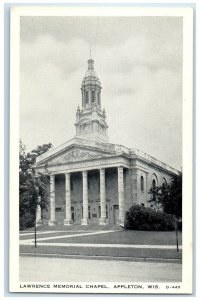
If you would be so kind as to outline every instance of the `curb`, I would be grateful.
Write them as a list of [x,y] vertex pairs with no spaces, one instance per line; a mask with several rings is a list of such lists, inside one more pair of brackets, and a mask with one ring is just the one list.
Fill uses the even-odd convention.
[[76,259],[96,260],[115,261],[121,261],[140,262],[146,262],[167,263],[171,263],[182,264],[182,259],[173,259],[157,258],[151,257],[153,258],[148,258],[142,257],[144,258],[132,257],[120,257],[104,256],[100,256],[80,255],[70,255],[51,253],[52,254],[38,253],[29,253],[23,252],[19,254],[22,257],[42,257],[57,258]]

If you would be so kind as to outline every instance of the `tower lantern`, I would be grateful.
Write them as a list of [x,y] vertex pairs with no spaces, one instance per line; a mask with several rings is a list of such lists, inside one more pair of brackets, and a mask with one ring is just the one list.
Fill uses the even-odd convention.
[[108,124],[107,126],[105,113],[101,110],[101,83],[96,72],[94,68],[94,60],[89,58],[88,63],[88,69],[83,79],[81,87],[82,97],[82,109],[78,113],[78,117],[75,124],[76,128],[76,137],[87,139],[97,140],[106,142],[108,141],[107,132]]

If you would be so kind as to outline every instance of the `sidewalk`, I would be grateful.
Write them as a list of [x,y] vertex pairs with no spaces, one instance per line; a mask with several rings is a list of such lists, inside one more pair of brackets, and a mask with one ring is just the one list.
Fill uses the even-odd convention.
[[20,269],[19,277],[21,281],[25,281],[60,282],[70,283],[71,282],[90,282],[88,283],[97,282],[130,282],[134,283],[139,282],[176,282],[181,281],[182,268],[180,264],[168,263],[141,262],[123,261],[86,260],[82,259],[77,260],[71,259],[40,257],[20,257],[19,264],[19,271]]

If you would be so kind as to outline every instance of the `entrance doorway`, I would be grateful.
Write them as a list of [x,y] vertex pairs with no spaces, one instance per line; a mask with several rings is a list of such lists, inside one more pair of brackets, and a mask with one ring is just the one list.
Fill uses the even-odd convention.
[[114,205],[113,208],[113,215],[114,223],[117,223],[119,219],[119,205]]

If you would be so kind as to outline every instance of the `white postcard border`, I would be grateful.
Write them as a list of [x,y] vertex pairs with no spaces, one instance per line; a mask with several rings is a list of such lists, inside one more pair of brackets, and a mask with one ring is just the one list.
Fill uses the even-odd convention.
[[[182,283],[172,283],[174,284],[181,285],[181,289],[171,291],[165,287],[169,283],[155,283],[160,285],[159,291],[154,290],[153,293],[171,293],[176,294],[192,292],[192,146],[193,88],[193,8],[144,8],[134,7],[134,10],[129,7],[101,7],[101,11],[98,7],[70,7],[65,8],[61,7],[17,7],[12,9],[11,14],[11,40],[10,49],[11,53],[10,58],[10,80],[11,84],[10,89],[10,236],[9,259],[10,287],[10,291],[17,292],[36,292],[33,288],[23,290],[20,286],[18,279],[19,267],[19,252],[18,248],[19,240],[19,229],[18,202],[19,204],[18,191],[19,182],[18,175],[18,164],[19,160],[18,156],[19,142],[19,86],[20,46],[19,40],[20,26],[19,21],[21,16],[48,16],[46,15],[61,16],[65,15],[72,16],[93,16],[91,15],[111,16],[182,16],[184,33],[183,40],[183,55],[184,59],[183,70],[183,221],[183,278]],[[86,288],[81,290],[77,289],[73,289],[73,291],[66,291],[66,289],[57,289],[53,288],[53,282],[48,292],[70,292],[77,293],[84,292],[88,293],[105,292],[101,289],[95,290],[89,290]],[[123,289],[116,291],[113,287],[113,283],[106,283],[106,285],[111,285],[109,292],[106,288],[106,293],[133,293],[132,289],[127,291]],[[149,290],[145,289],[140,293],[151,293]],[[37,292],[46,292],[44,289],[37,289]],[[145,286],[147,283],[140,283]]]

